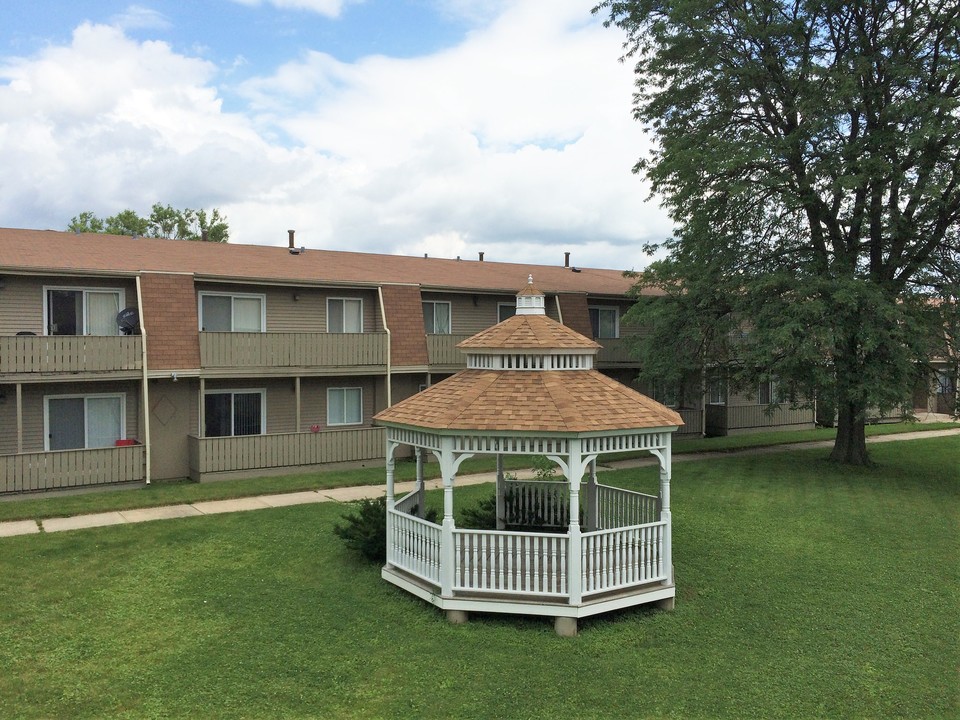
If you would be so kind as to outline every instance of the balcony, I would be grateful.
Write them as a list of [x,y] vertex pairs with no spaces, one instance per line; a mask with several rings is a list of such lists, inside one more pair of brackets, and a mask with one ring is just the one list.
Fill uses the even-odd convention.
[[127,482],[143,482],[145,478],[145,449],[143,444],[119,447],[27,453],[0,456],[0,494],[115,484]]
[[31,376],[45,375],[91,373],[116,373],[127,372],[133,377],[142,370],[142,339],[138,336],[8,336],[0,337],[0,377],[11,380],[29,380]]
[[457,344],[473,336],[468,334],[430,334],[426,335],[428,355],[428,362],[430,366],[446,366],[447,369],[457,370],[466,368],[466,356],[463,351],[457,348]]
[[706,436],[720,436],[745,431],[757,431],[771,429],[799,429],[803,427],[814,427],[814,412],[812,408],[794,408],[788,405],[773,406],[764,404],[760,405],[727,406],[723,405],[706,405]]
[[597,355],[596,362],[599,367],[608,367],[612,365],[627,365],[636,366],[640,362],[631,354],[630,347],[630,342],[631,338],[623,337],[619,338],[603,338],[594,340],[602,346]]
[[322,333],[276,333],[200,332],[201,365],[205,369],[244,369],[259,368],[267,371],[271,368],[347,368],[385,371],[387,360],[387,337],[385,333],[360,333],[344,334]]
[[276,434],[201,438],[194,436],[188,437],[190,473],[194,480],[203,480],[208,475],[217,473],[300,467],[333,463],[364,461],[382,459],[385,454],[385,428],[362,428],[350,430],[334,430],[315,433],[280,433]]

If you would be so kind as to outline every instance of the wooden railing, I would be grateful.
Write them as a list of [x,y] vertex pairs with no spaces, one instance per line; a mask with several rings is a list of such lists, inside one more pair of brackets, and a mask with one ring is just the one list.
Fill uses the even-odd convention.
[[206,368],[251,367],[316,367],[385,366],[387,361],[387,342],[385,333],[304,333],[286,332],[282,333],[200,332],[201,365]]
[[658,497],[614,487],[598,484],[597,489],[598,506],[597,511],[598,528],[602,530],[632,526],[655,522],[660,520],[660,502]]
[[209,473],[302,466],[383,458],[385,450],[385,430],[381,428],[364,428],[349,430],[333,430],[314,433],[282,433],[278,434],[201,438],[194,436],[188,436],[191,477],[198,479]]
[[440,585],[441,528],[437,525],[414,516],[395,510],[389,511],[391,520],[391,536],[387,542],[388,554],[387,562],[394,566],[434,584]]
[[520,595],[539,595],[564,596],[568,594],[567,577],[568,534],[523,533],[471,530],[454,530],[454,567],[453,590],[477,593],[508,593]]
[[601,338],[594,340],[602,346],[597,355],[596,362],[600,365],[613,363],[618,364],[639,364],[639,360],[631,353],[631,338],[622,337],[620,338]]
[[703,414],[700,409],[692,408],[681,408],[676,410],[681,416],[684,423],[676,433],[676,436],[700,435],[702,432],[702,420]]
[[92,449],[54,451],[0,456],[0,493],[22,492],[132,482],[142,482],[145,478],[145,448],[141,445]]
[[433,365],[450,365],[460,367],[466,367],[466,354],[455,346],[472,335],[464,334],[445,334],[434,335],[429,333],[426,337],[428,354],[428,364]]
[[664,565],[663,544],[666,522],[656,522],[637,526],[585,533],[581,537],[581,555],[582,591],[583,595],[606,592],[667,579]]
[[142,344],[140,336],[58,336],[0,336],[0,373],[55,373],[78,372],[102,372],[128,370],[138,370],[142,368]]
[[742,405],[738,406],[716,405],[707,405],[706,430],[707,435],[722,435],[733,430],[779,427],[814,423],[814,411],[810,408],[801,409],[783,405],[768,411],[771,405]]

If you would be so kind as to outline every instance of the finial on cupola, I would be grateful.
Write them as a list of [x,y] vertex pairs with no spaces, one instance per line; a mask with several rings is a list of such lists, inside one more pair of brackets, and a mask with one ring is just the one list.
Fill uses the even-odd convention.
[[523,315],[536,314],[541,315],[545,315],[545,295],[533,285],[533,281],[532,274],[528,274],[528,284],[517,295],[516,315]]

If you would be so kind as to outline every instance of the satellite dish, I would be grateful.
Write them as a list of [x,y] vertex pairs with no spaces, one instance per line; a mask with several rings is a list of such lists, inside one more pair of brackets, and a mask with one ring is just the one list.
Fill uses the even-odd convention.
[[121,334],[126,335],[138,334],[139,330],[139,313],[137,308],[131,307],[123,310],[119,312],[116,318]]

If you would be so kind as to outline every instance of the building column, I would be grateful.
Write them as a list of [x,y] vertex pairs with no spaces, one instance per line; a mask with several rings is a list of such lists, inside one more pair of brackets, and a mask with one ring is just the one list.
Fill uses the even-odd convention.
[[16,385],[16,411],[17,433],[17,453],[19,454],[23,452],[23,410],[22,385],[19,381]]

